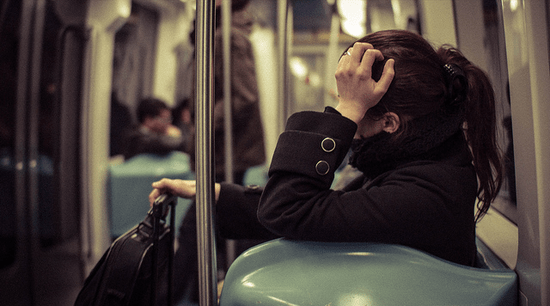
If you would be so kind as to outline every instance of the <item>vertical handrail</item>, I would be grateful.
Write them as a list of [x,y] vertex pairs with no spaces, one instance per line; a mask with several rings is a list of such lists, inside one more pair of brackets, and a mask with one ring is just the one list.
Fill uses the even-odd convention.
[[[224,0],[222,3],[222,30],[223,64],[223,85],[224,127],[224,165],[225,181],[228,183],[234,183],[233,172],[234,174],[233,163],[233,138],[232,115],[232,99],[231,76],[232,63],[231,62],[231,28],[232,18],[231,20],[232,11],[231,6],[233,1],[229,0]],[[233,262],[236,256],[236,243],[232,240],[227,240],[226,245],[226,255],[227,267]]]
[[331,24],[330,31],[329,42],[326,54],[325,74],[324,95],[324,105],[334,105],[334,98],[330,93],[330,89],[335,87],[335,81],[334,74],[330,73],[331,71],[335,71],[337,66],[337,61],[335,60],[337,57],[339,44],[340,22],[340,17],[338,13],[337,4],[335,0],[331,7]]
[[[30,272],[32,268],[32,230],[31,232],[32,218],[28,205],[30,198],[28,193],[27,176],[27,165],[28,155],[27,148],[29,119],[27,115],[29,99],[28,92],[31,81],[29,76],[29,72],[32,66],[30,60],[32,57],[31,48],[33,40],[33,23],[35,11],[35,1],[23,0],[21,4],[20,33],[20,41],[17,52],[18,56],[17,69],[15,119],[15,135],[13,156],[14,176],[14,186],[15,214],[16,218],[15,227],[15,234],[18,238],[15,243],[15,256],[9,272],[15,274],[15,272],[24,273],[23,280],[19,286],[22,292],[26,290],[32,293],[34,288]],[[31,305],[35,302],[34,293],[26,297],[25,301]]]
[[289,37],[288,38],[289,9],[288,0],[279,0],[277,10],[277,25],[278,47],[278,82],[280,90],[279,101],[279,110],[278,112],[279,116],[278,124],[279,132],[283,132],[288,111],[288,81],[287,77],[288,71],[288,49]]
[[214,188],[213,176],[214,172],[212,139],[213,133],[213,62],[214,41],[213,39],[215,14],[213,0],[202,0],[197,2],[196,21],[196,116],[197,122],[196,131],[197,135],[196,144],[196,158],[197,192],[196,196],[198,264],[199,270],[199,286],[200,296],[199,301],[201,306],[212,306],[217,304],[217,294],[216,290],[217,274],[216,255],[213,218]]
[[46,0],[40,0],[36,2],[33,21],[32,48],[30,59],[31,64],[30,69],[29,96],[27,96],[28,102],[26,111],[28,116],[27,127],[27,152],[26,182],[28,206],[27,214],[29,230],[30,249],[31,287],[31,305],[38,301],[35,293],[38,288],[39,273],[37,268],[39,253],[39,224],[37,219],[39,204],[39,175],[38,171],[39,153],[39,138],[40,100],[41,72],[43,40],[43,36],[46,14]]
[[232,132],[232,107],[231,72],[231,22],[231,0],[224,0],[222,3],[222,31],[223,63],[223,98],[224,112],[224,145],[225,161],[224,165],[225,177],[225,181],[229,183],[233,183],[233,171]]

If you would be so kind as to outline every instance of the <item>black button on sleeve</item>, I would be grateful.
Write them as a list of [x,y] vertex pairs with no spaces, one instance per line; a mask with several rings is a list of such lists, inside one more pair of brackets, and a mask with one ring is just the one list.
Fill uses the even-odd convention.
[[315,167],[316,173],[322,176],[323,176],[329,173],[330,169],[330,166],[328,162],[323,160],[322,160],[318,162],[317,163]]
[[323,140],[321,143],[321,147],[325,152],[329,153],[335,150],[336,146],[336,143],[334,139],[328,137],[324,139]]

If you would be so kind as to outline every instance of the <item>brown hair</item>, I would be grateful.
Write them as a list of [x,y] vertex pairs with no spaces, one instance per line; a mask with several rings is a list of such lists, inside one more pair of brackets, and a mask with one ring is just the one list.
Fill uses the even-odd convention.
[[488,76],[479,68],[466,59],[460,51],[449,46],[445,45],[436,50],[431,44],[419,35],[412,32],[400,30],[391,30],[371,33],[358,41],[370,43],[384,55],[385,60],[373,64],[373,78],[379,78],[386,60],[391,58],[395,60],[395,76],[387,92],[378,104],[366,113],[374,119],[379,118],[388,111],[398,114],[402,120],[402,125],[396,135],[407,135],[407,121],[416,118],[426,115],[443,108],[449,97],[449,91],[444,66],[446,64],[455,64],[462,70],[467,79],[467,94],[462,103],[464,123],[464,132],[470,148],[474,166],[479,182],[477,196],[479,200],[476,221],[480,219],[487,211],[491,203],[497,195],[502,183],[502,165],[501,156],[496,139],[496,121],[494,92]]
[[139,123],[143,123],[147,117],[155,117],[160,115],[163,110],[171,110],[165,102],[161,100],[156,98],[149,97],[141,100],[136,111]]

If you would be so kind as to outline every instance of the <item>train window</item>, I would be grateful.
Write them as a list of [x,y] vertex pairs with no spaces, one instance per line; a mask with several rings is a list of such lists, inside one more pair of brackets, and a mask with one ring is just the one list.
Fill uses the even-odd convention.
[[[293,42],[289,64],[291,77],[290,96],[290,113],[306,110],[322,110],[325,105],[336,106],[336,84],[334,78],[334,73],[341,52],[357,39],[371,32],[387,29],[406,29],[420,33],[419,10],[417,0],[399,0],[395,1],[379,0],[366,1],[293,1]],[[333,23],[338,23],[336,28]]]
[[[502,17],[510,7],[506,5],[499,5],[499,2],[495,0],[483,0],[486,49],[486,57],[488,61],[488,72],[493,82],[495,92],[498,129],[498,141],[504,157],[504,182],[498,197],[491,206],[505,216],[514,223],[517,222],[517,218],[514,153],[513,140],[511,107],[510,86],[510,82],[508,78],[508,71],[512,71],[517,68],[509,59],[517,56],[517,50],[506,48],[510,40],[519,38],[506,36],[506,43],[504,37],[504,25]],[[512,43],[517,47],[523,45],[519,42]]]

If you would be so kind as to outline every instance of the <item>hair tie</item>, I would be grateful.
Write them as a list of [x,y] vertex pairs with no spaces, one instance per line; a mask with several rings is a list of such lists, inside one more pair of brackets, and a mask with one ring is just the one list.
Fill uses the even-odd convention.
[[[462,69],[458,65],[454,64],[445,64],[443,67],[445,71],[446,82],[448,89],[448,96],[447,101],[450,106],[455,106],[464,101],[467,95],[468,87],[468,82],[466,77]],[[457,81],[458,79],[458,85]]]

